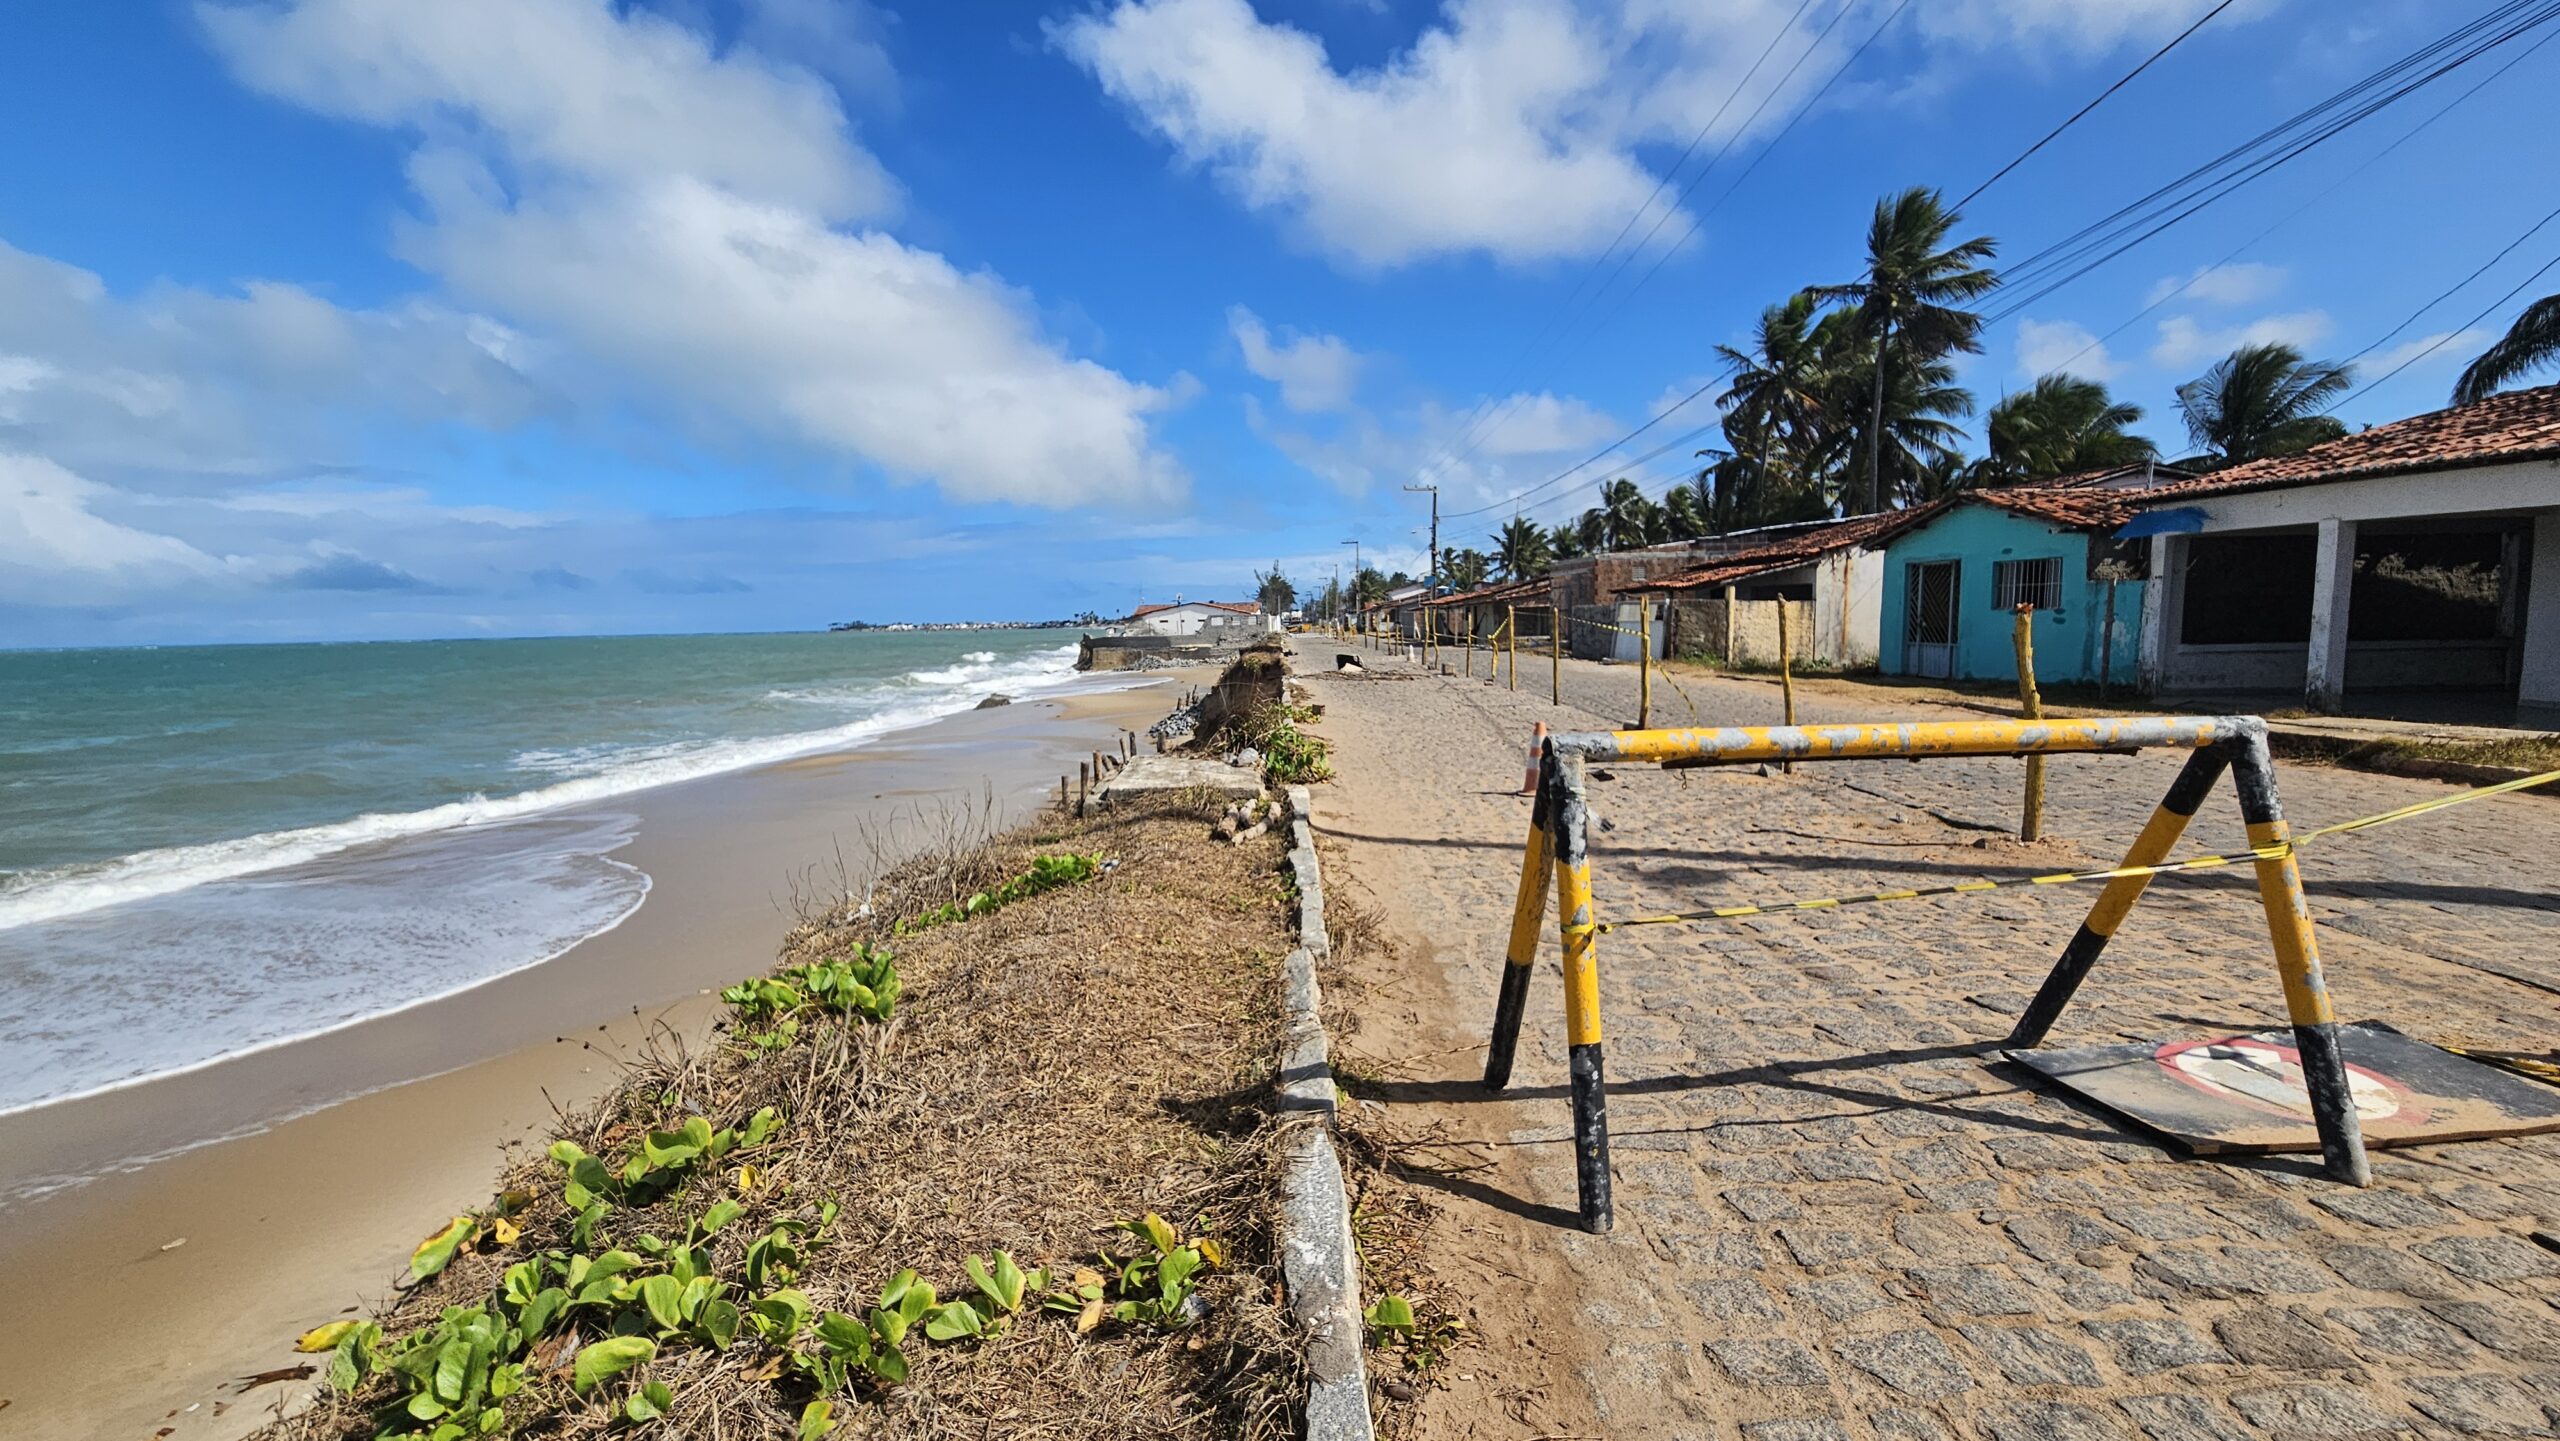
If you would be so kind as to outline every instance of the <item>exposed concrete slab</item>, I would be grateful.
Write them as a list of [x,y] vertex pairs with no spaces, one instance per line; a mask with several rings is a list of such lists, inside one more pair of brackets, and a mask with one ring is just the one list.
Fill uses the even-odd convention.
[[1257,769],[1229,765],[1221,760],[1197,757],[1141,754],[1104,780],[1093,792],[1097,803],[1199,791],[1205,791],[1224,799],[1243,799],[1261,795],[1264,787]]

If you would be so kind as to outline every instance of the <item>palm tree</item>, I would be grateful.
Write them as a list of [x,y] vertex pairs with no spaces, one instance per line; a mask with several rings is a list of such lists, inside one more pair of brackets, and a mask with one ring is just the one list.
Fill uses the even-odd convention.
[[2456,405],[2468,404],[2481,400],[2517,379],[2560,358],[2560,293],[2535,301],[2520,314],[2503,337],[2475,359],[2459,378],[2452,397]]
[[1486,554],[1473,548],[1461,550],[1443,549],[1441,573],[1453,591],[1462,592],[1475,589],[1486,583],[1492,562]]
[[1717,399],[1725,414],[1725,430],[1738,455],[1749,455],[1755,467],[1755,490],[1768,492],[1774,452],[1784,449],[1791,460],[1801,461],[1804,451],[1817,445],[1830,420],[1830,376],[1816,318],[1817,300],[1811,292],[1799,292],[1783,303],[1763,309],[1749,352],[1719,344],[1716,355],[1734,370],[1730,385]]
[[[1947,235],[1961,217],[1946,208],[1938,190],[1916,187],[1878,201],[1870,227],[1867,272],[1859,281],[1815,288],[1816,298],[1850,306],[1876,355],[1870,382],[1871,400],[1866,438],[1868,509],[1881,509],[1886,394],[1896,362],[1924,364],[1956,351],[1979,352],[1982,316],[1961,306],[1989,294],[2000,284],[1995,273],[1980,264],[1996,254],[1996,243],[1986,235],[1946,246]],[[1894,355],[1895,339],[1901,339],[1901,356]]]
[[[1880,427],[1874,432],[1870,462],[1877,468],[1883,488],[1877,494],[1876,507],[1929,496],[1964,437],[1955,419],[1972,413],[1973,396],[1955,384],[1953,363],[1938,358],[1921,362],[1892,364],[1885,373]],[[1842,366],[1838,386],[1844,394],[1868,395],[1876,384],[1872,356]],[[1848,484],[1842,482],[1843,509],[1847,511]],[[1840,443],[1865,442],[1865,438],[1843,436]]]
[[1548,533],[1548,550],[1552,560],[1574,559],[1590,553],[1582,540],[1583,530],[1579,522],[1556,525]]
[[1356,608],[1384,601],[1389,587],[1386,576],[1373,566],[1363,563],[1356,572],[1351,589],[1351,604]]
[[2112,400],[2102,383],[2063,374],[2041,376],[2030,389],[2004,397],[1988,414],[1986,428],[1989,455],[1975,467],[1977,478],[1999,482],[2023,481],[2132,464],[2156,457],[2156,445],[2126,430],[2144,414],[2139,406]]
[[2203,376],[2179,387],[2176,393],[2191,440],[2207,452],[2213,465],[2228,465],[2269,456],[2294,453],[2347,433],[2343,423],[2321,412],[2352,386],[2352,368],[2327,361],[2307,361],[2290,345],[2274,342],[2240,347],[2215,365]]
[[1691,540],[1709,534],[1707,515],[1710,503],[1706,488],[1694,483],[1680,483],[1667,488],[1658,507],[1662,521],[1661,538],[1665,540]]
[[1257,586],[1257,599],[1260,610],[1267,614],[1284,614],[1295,606],[1297,600],[1295,586],[1284,576],[1279,562],[1275,561],[1269,571],[1255,571],[1254,576]]
[[1609,543],[1609,521],[1604,511],[1595,508],[1586,510],[1575,521],[1581,554],[1596,555],[1605,553],[1613,548]]
[[1494,557],[1504,577],[1510,580],[1524,580],[1542,570],[1551,558],[1547,532],[1535,523],[1516,516],[1504,525],[1501,531],[1490,537],[1496,548]]
[[1597,512],[1602,518],[1606,550],[1615,551],[1637,548],[1651,542],[1659,525],[1658,511],[1631,480],[1620,478],[1602,484]]

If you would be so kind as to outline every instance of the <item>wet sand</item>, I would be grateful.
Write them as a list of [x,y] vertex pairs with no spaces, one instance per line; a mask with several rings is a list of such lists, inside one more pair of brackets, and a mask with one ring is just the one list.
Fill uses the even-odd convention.
[[459,1210],[485,1203],[503,1150],[547,1136],[553,1111],[586,1101],[612,1082],[617,1060],[652,1024],[700,1035],[714,1014],[711,989],[769,966],[791,918],[794,889],[833,888],[837,850],[859,867],[861,828],[994,797],[1006,818],[1031,815],[1082,756],[1162,716],[1196,674],[1168,671],[1162,681],[1123,691],[1035,701],[962,714],[867,747],[669,786],[582,810],[638,817],[637,838],[617,855],[653,878],[649,898],[622,924],[543,964],[393,1015],[167,1079],[0,1119],[0,1184],[45,1176],[95,1176],[0,1213],[0,1352],[0,1437],[239,1436],[309,1388],[299,1381],[236,1392],[235,1378],[294,1364],[293,1336],[383,1296],[413,1243]]

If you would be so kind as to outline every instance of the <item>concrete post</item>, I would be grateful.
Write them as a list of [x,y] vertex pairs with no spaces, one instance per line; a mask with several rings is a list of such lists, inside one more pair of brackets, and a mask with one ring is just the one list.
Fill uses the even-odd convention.
[[2560,728],[2560,715],[2552,715],[2546,708],[2560,708],[2560,509],[2536,515],[2530,540],[2530,553],[2523,566],[2526,590],[2521,642],[2519,702],[2539,718],[2533,722]]
[[2315,711],[2334,713],[2342,705],[2350,618],[2349,614],[2357,523],[2332,517],[2318,522],[2306,686],[2306,704]]
[[2176,632],[2172,625],[2172,611],[2183,592],[2183,579],[2174,568],[2181,558],[2175,544],[2179,537],[2166,533],[2150,537],[2148,578],[2144,583],[2144,599],[2139,632],[2137,687],[2141,694],[2154,695],[2161,691],[2166,673],[2169,646],[2174,642]]

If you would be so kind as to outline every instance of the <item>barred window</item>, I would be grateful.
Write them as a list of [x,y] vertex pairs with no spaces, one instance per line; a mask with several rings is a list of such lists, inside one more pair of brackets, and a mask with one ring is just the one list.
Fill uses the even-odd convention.
[[1995,561],[1992,592],[1994,609],[2005,612],[2024,606],[2041,610],[2058,609],[2060,605],[2061,561],[2059,557]]

